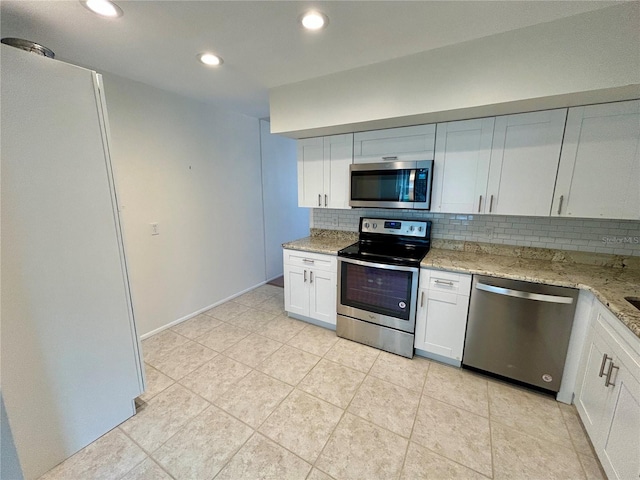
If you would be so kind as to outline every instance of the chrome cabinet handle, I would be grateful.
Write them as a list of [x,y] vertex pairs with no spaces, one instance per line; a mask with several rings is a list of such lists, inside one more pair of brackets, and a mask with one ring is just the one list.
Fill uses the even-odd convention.
[[310,259],[308,259],[304,258],[303,261],[303,262],[307,263],[314,264],[314,260]]
[[[605,383],[605,387],[614,386],[615,388],[615,383],[611,381],[611,376],[613,369],[619,370],[619,367],[615,366],[613,362],[611,362],[606,376]],[[616,378],[617,376],[617,371],[616,373]]]
[[612,357],[610,357],[605,353],[603,356],[600,369],[599,376],[599,377],[603,377],[604,375],[604,371],[606,364],[608,360],[612,360]]
[[386,161],[396,160],[399,158],[396,156],[383,156],[382,159]]
[[454,283],[450,281],[442,281],[437,279],[433,281],[435,282],[434,283],[443,285],[452,286],[454,285]]
[[421,294],[420,307],[423,307],[424,305],[424,291],[422,291]]
[[324,196],[325,197],[324,206],[327,207],[328,205],[328,197],[326,193]]
[[313,283],[313,271],[310,271],[310,283]]
[[308,281],[307,280],[307,272],[308,271],[304,270],[304,282]]
[[563,201],[564,196],[562,195],[561,195],[559,200],[559,204],[557,214],[560,215],[561,213],[561,212]]
[[318,205],[320,208],[321,204],[321,194],[318,194]]
[[479,214],[481,210],[482,200],[482,195],[480,195],[479,198],[478,212]]
[[519,298],[523,298],[529,300],[535,300],[549,303],[572,304],[574,301],[572,297],[568,297],[534,293],[530,292],[522,291],[489,285],[481,283],[477,283],[475,287],[476,289],[500,295],[504,295]]
[[490,197],[490,204],[489,211],[491,214],[492,210],[494,196],[492,194]]

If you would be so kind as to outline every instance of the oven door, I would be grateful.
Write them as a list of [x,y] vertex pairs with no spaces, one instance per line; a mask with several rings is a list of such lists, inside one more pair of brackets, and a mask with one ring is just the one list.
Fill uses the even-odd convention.
[[419,272],[419,268],[375,263],[339,257],[338,294],[338,301],[337,310],[339,314],[414,334],[415,328],[416,304]]

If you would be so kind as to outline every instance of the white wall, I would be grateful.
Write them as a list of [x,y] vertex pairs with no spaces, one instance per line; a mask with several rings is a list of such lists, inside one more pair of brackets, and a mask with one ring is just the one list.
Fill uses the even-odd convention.
[[[106,73],[104,79],[111,134],[111,151],[120,209],[138,333],[145,335],[265,281],[265,265],[259,123],[258,119],[219,110],[209,105]],[[158,222],[160,234],[152,237],[149,225]]]
[[272,132],[298,138],[415,124],[439,122],[559,107],[620,100],[640,97],[640,27],[640,2],[632,2],[512,31],[302,82],[273,88],[270,92],[270,113]]
[[283,274],[282,243],[309,235],[309,209],[297,207],[297,160],[296,141],[285,137],[270,134],[270,125],[268,120],[260,120],[260,133],[263,183],[266,278],[270,280]]

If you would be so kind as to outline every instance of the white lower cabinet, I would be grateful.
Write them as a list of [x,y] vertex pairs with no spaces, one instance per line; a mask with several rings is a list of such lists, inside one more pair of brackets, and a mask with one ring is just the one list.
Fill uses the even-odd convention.
[[425,269],[421,269],[418,304],[416,320],[415,343],[416,353],[425,356],[458,366],[461,364],[466,328],[472,275]]
[[285,309],[288,313],[305,320],[313,321],[322,325],[335,328],[337,312],[336,307],[337,283],[337,261],[335,256],[311,253],[292,250],[284,250],[284,275]]
[[594,317],[584,348],[580,366],[575,402],[577,409],[601,463],[609,479],[624,479],[639,478],[640,474],[640,340],[631,333],[620,330],[625,328],[602,304],[597,303],[594,309]]

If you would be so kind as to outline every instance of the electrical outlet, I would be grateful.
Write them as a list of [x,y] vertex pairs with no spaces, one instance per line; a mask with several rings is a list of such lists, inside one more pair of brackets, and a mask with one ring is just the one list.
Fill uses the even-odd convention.
[[492,226],[487,226],[485,229],[485,234],[489,239],[493,238],[494,234],[494,227]]
[[151,234],[152,236],[159,235],[159,227],[158,223],[152,223],[150,224]]
[[337,227],[339,225],[339,221],[338,217],[333,217],[332,220],[332,226]]

